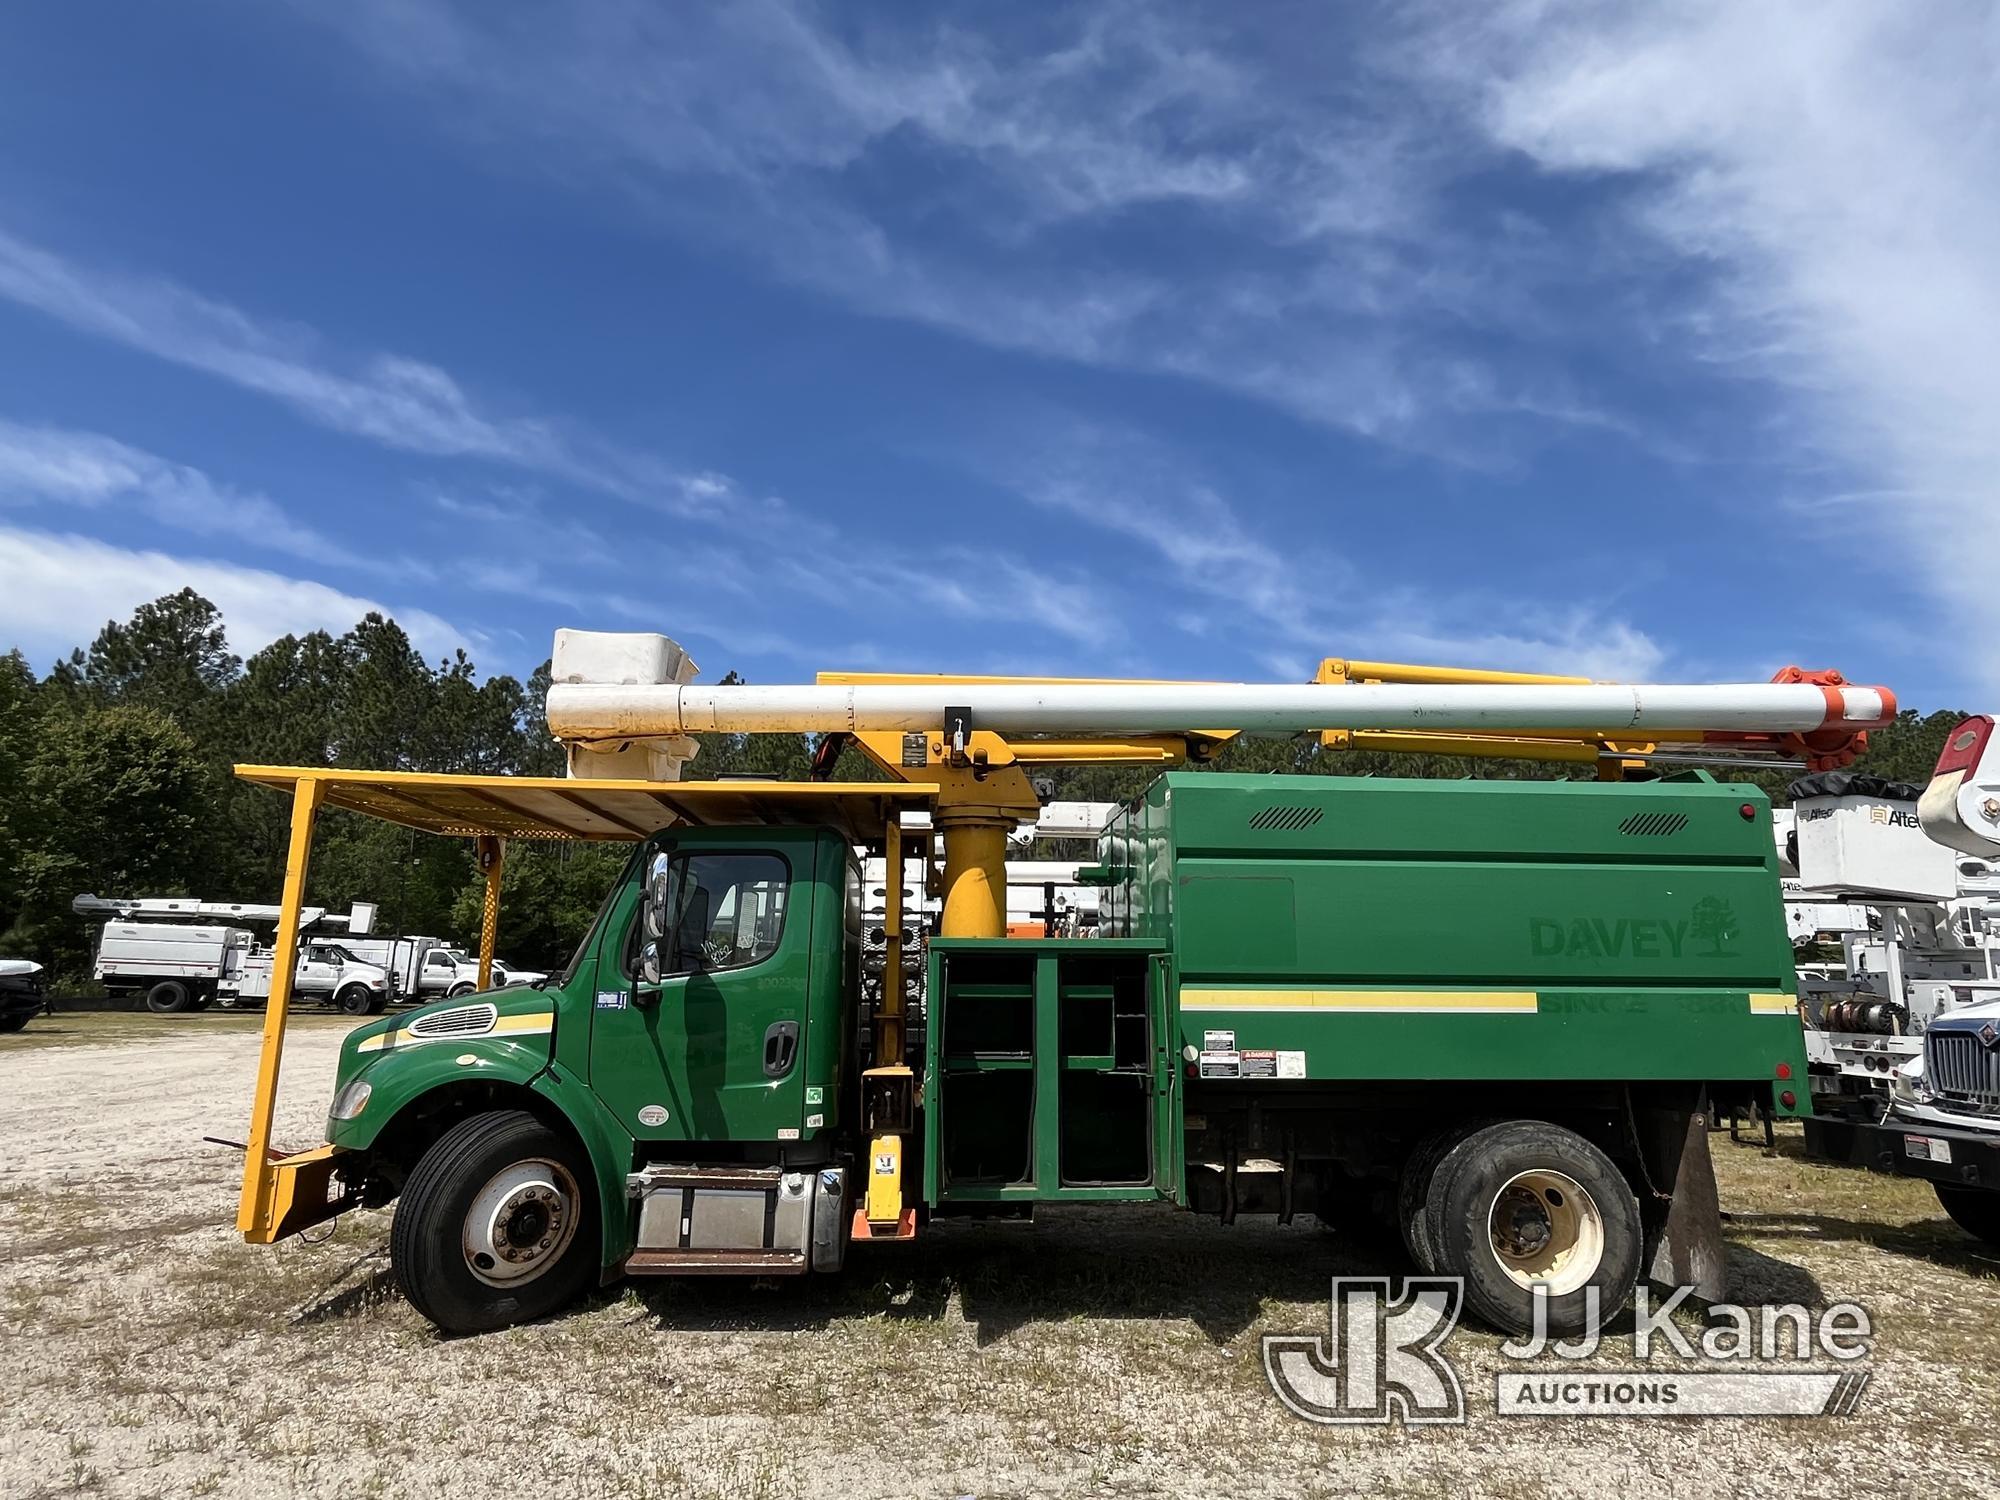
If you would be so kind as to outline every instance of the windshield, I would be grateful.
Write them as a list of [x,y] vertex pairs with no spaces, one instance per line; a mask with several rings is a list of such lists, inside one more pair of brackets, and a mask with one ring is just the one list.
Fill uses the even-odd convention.
[[633,878],[635,865],[640,866],[659,846],[649,842],[637,847],[618,878],[611,883],[584,935],[558,976],[557,983],[564,986],[570,982],[608,917],[611,908]]

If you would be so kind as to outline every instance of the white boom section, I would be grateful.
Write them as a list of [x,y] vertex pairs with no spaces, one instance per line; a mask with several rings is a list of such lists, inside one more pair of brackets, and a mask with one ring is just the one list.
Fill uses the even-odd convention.
[[1923,830],[1940,844],[1985,858],[2000,854],[2000,737],[1991,714],[1964,719],[1951,733],[1932,779],[1920,797],[1917,809]]
[[[140,898],[101,898],[87,893],[74,898],[71,909],[80,915],[116,917],[175,917],[183,919],[225,919],[238,922],[274,923],[280,919],[281,908],[275,905],[208,901],[197,897]],[[300,914],[301,924],[343,927],[358,935],[370,932],[377,909],[375,903],[355,902],[349,914],[328,913],[324,908],[302,907]]]
[[566,742],[614,741],[710,733],[937,731],[951,708],[970,709],[972,727],[1004,734],[1104,735],[1174,733],[1209,725],[1254,733],[1295,733],[1327,728],[1431,730],[1587,730],[1630,735],[1651,730],[1785,732],[1881,727],[1894,714],[1888,693],[1873,687],[1822,688],[1803,684],[1682,685],[1050,684],[797,685],[789,686],[558,682],[548,693],[547,718],[551,733]]

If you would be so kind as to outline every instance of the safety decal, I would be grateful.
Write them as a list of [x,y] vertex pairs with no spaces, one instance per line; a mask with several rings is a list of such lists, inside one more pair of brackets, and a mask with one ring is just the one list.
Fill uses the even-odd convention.
[[665,1107],[657,1104],[643,1106],[638,1112],[637,1117],[641,1125],[651,1128],[656,1128],[666,1123],[670,1117],[669,1112]]

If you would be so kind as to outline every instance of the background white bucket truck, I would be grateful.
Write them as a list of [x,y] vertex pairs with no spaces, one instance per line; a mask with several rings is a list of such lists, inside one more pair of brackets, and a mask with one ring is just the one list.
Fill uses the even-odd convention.
[[[1975,998],[1935,1012],[1922,1030],[1920,1047],[1886,1074],[1887,1097],[1877,1110],[1818,1113],[1805,1122],[1809,1154],[1930,1181],[1944,1210],[1956,1223],[1991,1246],[2000,1247],[2000,984],[1972,982],[1959,986]],[[1969,858],[1973,868],[2000,857],[2000,748],[1992,716],[1976,716],[1955,727],[1916,809],[1921,828],[1938,844]],[[1966,893],[1956,898],[1952,926],[1985,935],[1998,915],[1988,876],[1973,874]],[[1993,978],[1994,942],[1989,934],[1979,944],[1988,980]]]
[[[144,994],[148,1010],[164,1014],[200,1008],[216,1001],[226,1006],[266,1000],[271,992],[272,957],[249,924],[276,923],[280,911],[276,906],[208,901],[192,897],[106,899],[87,894],[76,897],[71,906],[79,915],[108,918],[97,943],[94,974],[110,994]],[[321,999],[353,1015],[377,1014],[387,1006],[391,991],[386,970],[353,952],[350,938],[324,936],[318,929],[365,935],[372,928],[376,906],[358,901],[346,915],[309,907],[301,912],[301,925],[309,934],[301,942],[292,991]]]

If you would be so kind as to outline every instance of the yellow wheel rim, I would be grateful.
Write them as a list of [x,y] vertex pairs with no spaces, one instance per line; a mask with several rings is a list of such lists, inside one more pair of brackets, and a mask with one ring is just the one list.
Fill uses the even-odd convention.
[[1545,1283],[1553,1296],[1571,1293],[1585,1286],[1597,1272],[1603,1260],[1605,1243],[1603,1215],[1586,1190],[1572,1177],[1550,1169],[1535,1169],[1515,1175],[1499,1188],[1488,1213],[1489,1243],[1496,1261],[1511,1279],[1524,1288]]

